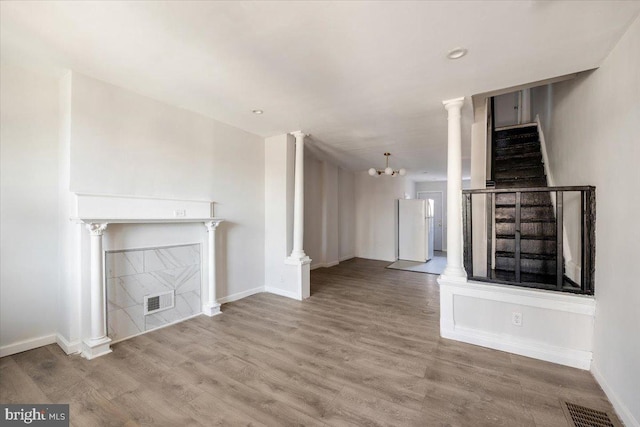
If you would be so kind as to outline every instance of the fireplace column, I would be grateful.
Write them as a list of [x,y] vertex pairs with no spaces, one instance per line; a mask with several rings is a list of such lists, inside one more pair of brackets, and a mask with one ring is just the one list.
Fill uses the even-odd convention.
[[220,305],[217,301],[216,286],[216,248],[215,237],[216,235],[215,230],[222,221],[223,220],[213,220],[205,222],[205,225],[208,231],[208,300],[203,306],[203,313],[206,315],[211,317],[216,315],[221,314]]
[[91,253],[90,251],[91,263],[90,301],[91,314],[90,338],[83,341],[83,356],[89,360],[111,352],[109,345],[111,339],[107,337],[106,318],[106,290],[104,280],[104,255],[102,249],[102,241],[104,232],[107,227],[107,223],[90,223],[85,226],[89,230],[91,242]]

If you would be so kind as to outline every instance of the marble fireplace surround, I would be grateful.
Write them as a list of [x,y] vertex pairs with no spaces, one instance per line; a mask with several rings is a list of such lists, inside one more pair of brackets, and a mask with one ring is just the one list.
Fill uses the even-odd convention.
[[90,260],[90,321],[88,327],[89,332],[82,341],[82,355],[89,360],[111,352],[110,346],[111,340],[107,335],[106,314],[107,310],[106,291],[105,254],[103,247],[103,235],[108,232],[109,224],[164,224],[203,223],[203,230],[208,232],[208,245],[207,258],[204,262],[208,271],[208,277],[205,284],[208,296],[202,305],[202,313],[209,316],[220,314],[220,305],[216,299],[215,230],[223,220],[213,216],[213,201],[163,199],[126,196],[87,194],[75,193],[75,215],[70,219],[74,222],[85,226],[90,236],[90,244],[87,256]]

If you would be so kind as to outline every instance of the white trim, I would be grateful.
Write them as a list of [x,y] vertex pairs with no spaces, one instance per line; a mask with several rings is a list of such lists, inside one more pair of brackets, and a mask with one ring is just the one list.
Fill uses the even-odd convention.
[[502,335],[464,327],[457,326],[452,329],[441,329],[441,336],[446,338],[503,351],[512,353],[586,370],[590,369],[592,358],[592,352],[588,351],[576,350],[540,343],[536,343]]
[[[111,253],[115,253],[133,251],[141,251],[159,249],[163,249],[177,247],[182,247],[196,245],[200,245],[200,251],[202,254],[202,246],[205,242],[201,240],[202,241],[194,242],[180,243],[160,245],[153,246],[135,247],[129,247],[118,249],[112,249],[104,250],[105,254]],[[203,264],[202,257],[201,258],[201,264]]]
[[612,404],[618,416],[626,427],[640,427],[640,420],[636,419],[627,406],[622,401],[609,384],[598,368],[596,361],[594,360],[591,368],[591,372]]
[[350,255],[346,255],[339,258],[339,262],[340,262],[355,258],[356,257],[355,254],[348,254]]
[[26,351],[47,345],[51,344],[56,343],[56,334],[52,334],[34,338],[25,340],[11,344],[0,347],[0,357],[8,356]]
[[514,129],[520,128],[531,127],[536,125],[536,124],[535,120],[534,122],[523,123],[521,124],[498,127],[497,127],[493,130],[497,131],[500,131]]
[[80,353],[82,348],[82,343],[80,340],[73,342],[67,341],[65,337],[58,333],[56,336],[56,342],[61,349],[68,355]]
[[186,199],[167,197],[148,196],[134,195],[111,194],[76,192],[71,193],[78,196],[91,197],[118,198],[142,199],[151,200],[166,200],[171,201],[194,202],[215,203],[214,201],[206,199]]
[[260,293],[265,292],[265,287],[261,286],[244,291],[229,295],[218,299],[217,302],[221,304],[227,303],[239,300],[250,296],[256,294]]
[[281,296],[297,300],[301,300],[301,297],[297,293],[283,290],[281,289],[267,286],[266,288],[265,286],[265,292],[280,296]]
[[339,261],[331,261],[333,262],[323,263],[313,264],[310,266],[310,270],[312,270],[320,268],[327,268],[335,266],[339,264]]
[[470,280],[465,283],[451,282],[439,280],[440,285],[445,285],[451,288],[455,288],[455,294],[497,301],[553,310],[558,310],[573,313],[594,316],[596,303],[594,296],[577,295],[537,289],[523,288],[506,285],[492,284]]

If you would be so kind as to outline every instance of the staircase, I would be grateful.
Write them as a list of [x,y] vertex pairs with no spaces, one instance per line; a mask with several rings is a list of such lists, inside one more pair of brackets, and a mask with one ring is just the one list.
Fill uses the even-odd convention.
[[[520,269],[522,282],[555,285],[556,281],[556,224],[553,206],[548,192],[540,193],[523,193],[521,197],[521,258]],[[535,123],[528,126],[524,126],[495,131],[494,137],[494,181],[496,189],[548,187],[544,170],[537,127]],[[509,281],[515,281],[515,227],[516,193],[498,193],[495,198],[495,231],[496,235],[495,258],[495,268],[491,275],[493,279]]]

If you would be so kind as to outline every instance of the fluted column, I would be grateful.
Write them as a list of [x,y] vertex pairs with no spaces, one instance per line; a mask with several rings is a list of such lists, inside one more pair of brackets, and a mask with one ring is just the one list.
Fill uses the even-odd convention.
[[461,111],[464,101],[464,97],[453,99],[442,102],[448,113],[448,152],[447,175],[447,265],[442,275],[444,279],[460,282],[466,282],[467,275],[463,265],[462,236],[462,196],[461,137]]
[[304,233],[304,139],[306,135],[300,131],[290,133],[295,137],[295,166],[294,171],[295,175],[294,180],[294,207],[293,240],[293,248],[290,257],[293,260],[305,260],[307,257],[303,249]]
[[85,225],[90,234],[91,245],[90,260],[90,304],[91,314],[90,335],[89,339],[84,341],[83,354],[88,360],[111,352],[109,345],[111,339],[107,337],[106,314],[106,292],[104,280],[104,268],[102,246],[103,234],[107,227],[107,223],[90,223]]
[[223,220],[213,220],[205,222],[205,225],[208,231],[208,298],[207,303],[204,304],[203,309],[204,314],[211,317],[221,313],[220,305],[217,301],[216,265],[216,229]]

